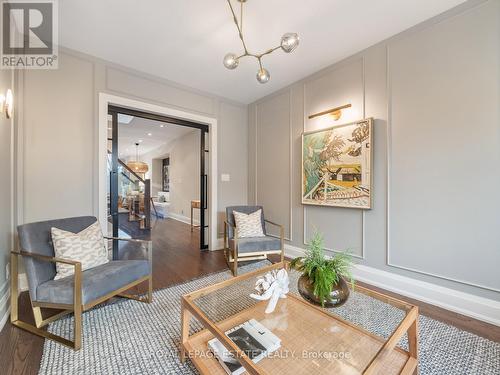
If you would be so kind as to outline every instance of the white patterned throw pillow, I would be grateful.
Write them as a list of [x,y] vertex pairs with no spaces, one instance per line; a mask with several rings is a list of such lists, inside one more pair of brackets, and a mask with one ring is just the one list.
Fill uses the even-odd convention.
[[263,230],[261,219],[262,214],[262,210],[260,209],[252,213],[248,214],[240,212],[234,211],[233,212],[235,219],[235,223],[238,230],[238,238],[257,237],[265,237]]
[[[53,227],[51,229],[52,239],[56,257],[82,262],[82,271],[109,262],[107,251],[101,229],[99,223],[96,222],[77,234]],[[74,274],[74,266],[68,264],[56,263],[56,269],[57,273],[54,280],[69,276]]]

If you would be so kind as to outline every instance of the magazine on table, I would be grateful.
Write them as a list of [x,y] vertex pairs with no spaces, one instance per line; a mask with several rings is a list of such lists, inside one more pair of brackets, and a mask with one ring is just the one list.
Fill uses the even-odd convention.
[[[281,344],[281,340],[269,330],[260,323],[254,319],[252,319],[225,332],[226,336],[232,340],[255,364],[267,355],[279,349]],[[246,371],[231,351],[225,348],[223,344],[216,338],[208,341],[208,347],[228,374],[235,375],[239,375]]]

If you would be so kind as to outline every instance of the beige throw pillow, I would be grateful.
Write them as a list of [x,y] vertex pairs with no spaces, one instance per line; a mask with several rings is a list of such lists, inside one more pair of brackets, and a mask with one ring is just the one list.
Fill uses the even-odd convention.
[[[77,234],[52,227],[51,229],[52,239],[56,257],[71,260],[82,262],[82,270],[89,269],[105,263],[109,262],[107,251],[101,229],[99,223],[96,222]],[[68,264],[56,263],[56,269],[57,273],[54,280],[69,276],[74,274],[74,266]]]
[[248,214],[234,211],[233,212],[235,219],[235,223],[238,230],[238,238],[259,237],[265,237],[263,230],[261,219],[262,214],[262,210],[260,209],[252,213]]

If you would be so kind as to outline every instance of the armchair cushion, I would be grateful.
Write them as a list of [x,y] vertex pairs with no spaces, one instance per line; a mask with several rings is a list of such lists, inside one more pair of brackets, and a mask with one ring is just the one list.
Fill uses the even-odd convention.
[[[82,270],[89,269],[108,262],[108,254],[99,222],[96,222],[78,233],[63,230],[55,227],[51,228],[52,238],[55,252],[55,256],[60,258],[78,261],[82,262]],[[62,263],[57,263],[56,266],[57,273],[53,280],[59,279],[74,274],[74,266]]]
[[[20,248],[29,253],[35,253],[51,257],[55,256],[51,235],[51,228],[54,227],[75,233],[81,231],[97,221],[96,217],[88,216],[76,217],[38,222],[26,224],[18,226]],[[42,261],[24,256],[23,260],[26,271],[31,298],[36,301],[36,292],[38,285],[53,279],[56,274],[56,265],[51,262]]]
[[[281,242],[279,238],[268,236],[263,237],[254,237],[242,238],[238,240],[238,253],[239,255],[247,253],[251,253],[260,252],[264,253],[268,251],[277,251],[281,250]],[[234,250],[234,239],[230,239],[229,244],[230,248]]]
[[261,219],[262,229],[265,236],[266,232],[264,217],[264,211],[262,206],[230,206],[226,208],[226,215],[227,221],[230,225],[228,228],[228,238],[234,238],[234,232],[232,227],[236,225],[235,217],[233,212],[235,211],[247,214],[253,213],[261,209]]
[[261,218],[262,218],[262,210],[261,209],[249,214],[239,212],[235,210],[233,213],[238,231],[238,238],[261,237],[265,236],[263,229]]
[[[148,260],[123,260],[121,261],[112,261],[87,270],[82,273],[82,304],[87,304],[141,278],[151,274],[150,264]],[[43,283],[37,287],[36,298],[36,302],[42,302],[68,304],[72,304],[74,296],[74,275],[56,280],[50,280]]]

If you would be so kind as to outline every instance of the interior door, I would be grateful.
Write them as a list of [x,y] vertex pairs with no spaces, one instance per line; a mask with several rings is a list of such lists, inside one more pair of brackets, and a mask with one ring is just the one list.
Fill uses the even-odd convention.
[[[110,185],[109,194],[109,215],[111,219],[112,227],[112,237],[118,237],[118,219],[119,221],[118,212],[118,113],[109,111],[109,115],[111,116],[112,127],[111,125],[111,134],[108,134],[108,153],[111,156],[109,172]],[[113,239],[113,259],[118,259],[118,241]]]
[[200,250],[208,249],[209,230],[208,221],[208,198],[209,194],[208,183],[209,153],[207,148],[209,144],[208,139],[208,131],[204,129],[199,130],[201,134],[200,151],[200,221]]

